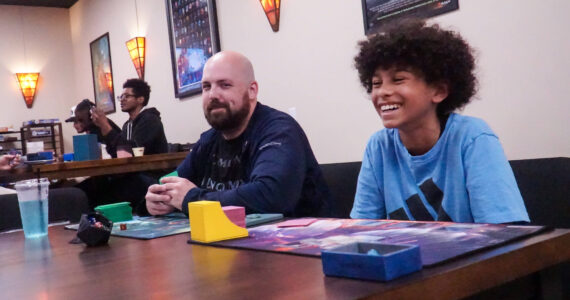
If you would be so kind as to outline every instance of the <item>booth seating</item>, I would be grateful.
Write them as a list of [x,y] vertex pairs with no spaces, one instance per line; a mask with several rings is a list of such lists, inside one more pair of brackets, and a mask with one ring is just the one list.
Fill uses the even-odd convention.
[[356,191],[357,181],[361,165],[361,162],[344,162],[340,163],[322,164],[320,165],[324,178],[328,185],[331,194],[334,211],[332,217],[341,218],[350,218],[349,214],[352,208],[354,197]]
[[557,228],[570,228],[570,157],[559,157],[557,158],[549,158],[514,160],[510,161],[519,188],[525,203],[532,225],[545,225]]
[[[73,223],[79,222],[81,214],[88,212],[88,204],[86,195],[82,190],[72,187],[67,188],[55,188],[49,190],[48,201],[49,223],[53,223],[57,222],[66,221]],[[9,230],[22,228],[18,203],[17,194],[0,195],[0,232]]]

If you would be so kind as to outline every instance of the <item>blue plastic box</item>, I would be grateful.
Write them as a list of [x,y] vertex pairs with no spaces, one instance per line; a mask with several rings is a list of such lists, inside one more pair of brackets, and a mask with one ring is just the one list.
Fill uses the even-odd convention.
[[43,152],[32,153],[28,153],[26,156],[27,161],[36,161],[49,160],[53,160],[53,152],[51,151],[41,151]]
[[74,161],[74,153],[66,153],[64,154],[63,155],[63,161],[65,162],[70,161]]
[[[381,281],[388,281],[419,270],[422,268],[422,264],[419,246],[415,245],[395,244],[369,243],[354,243],[342,246],[327,250],[322,250],[322,261],[324,273],[328,276],[348,277],[352,278]],[[372,248],[375,254],[368,254]]]
[[83,135],[77,135],[73,136],[74,158],[75,161],[95,160],[101,158],[100,148],[97,140],[97,136],[94,134],[85,134]]

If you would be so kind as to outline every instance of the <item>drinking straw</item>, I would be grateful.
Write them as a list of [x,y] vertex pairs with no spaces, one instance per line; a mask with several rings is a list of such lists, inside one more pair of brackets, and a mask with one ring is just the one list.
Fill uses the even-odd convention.
[[43,201],[41,193],[40,174],[40,173],[38,168],[37,177],[37,189],[39,202],[40,206],[39,204],[40,225],[43,224],[43,217],[44,219],[43,210]]

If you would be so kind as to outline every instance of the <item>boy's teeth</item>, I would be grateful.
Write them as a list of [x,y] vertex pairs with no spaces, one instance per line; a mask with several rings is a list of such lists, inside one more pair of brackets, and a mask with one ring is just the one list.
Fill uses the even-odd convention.
[[390,105],[382,105],[381,108],[382,111],[390,110],[394,110],[399,108],[400,106],[396,104],[392,104]]

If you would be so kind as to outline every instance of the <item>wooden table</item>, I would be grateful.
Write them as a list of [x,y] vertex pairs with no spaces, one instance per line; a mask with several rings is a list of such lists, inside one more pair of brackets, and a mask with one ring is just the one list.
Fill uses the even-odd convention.
[[68,231],[59,226],[49,227],[49,239],[39,240],[25,240],[22,232],[0,234],[0,290],[4,299],[273,299],[351,299],[365,297],[381,297],[387,299],[454,299],[465,297],[560,263],[570,261],[570,230],[558,229],[435,267],[426,269],[387,283],[364,281],[323,276],[320,258],[246,250],[240,250],[187,244],[188,234],[184,234],[145,241],[112,236],[107,246],[89,248],[83,245],[67,244],[75,235],[75,231]]
[[183,160],[187,156],[188,152],[178,152],[174,153],[167,153],[125,158],[66,162],[58,162],[49,164],[37,165],[29,165],[9,171],[4,171],[0,172],[0,181],[7,182],[38,177],[46,177],[50,179],[63,179],[76,177],[106,175],[134,172],[158,170],[173,168],[177,167]]

